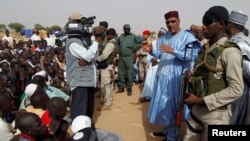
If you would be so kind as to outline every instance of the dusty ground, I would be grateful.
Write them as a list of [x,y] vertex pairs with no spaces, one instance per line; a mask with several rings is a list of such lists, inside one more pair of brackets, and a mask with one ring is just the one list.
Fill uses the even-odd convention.
[[[95,124],[96,122],[96,127],[99,128],[114,132],[121,136],[124,140],[125,141],[160,141],[164,139],[165,138],[155,137],[152,134],[153,131],[157,131],[161,128],[158,126],[154,126],[148,122],[147,114],[149,105],[148,101],[147,103],[140,103],[139,104],[138,99],[140,95],[141,89],[138,85],[134,85],[133,90],[133,95],[130,97],[128,97],[126,92],[125,92],[121,94],[115,94],[114,92],[114,99],[113,104],[111,110],[105,111],[99,111],[95,110],[94,119]],[[96,108],[99,104],[100,99],[96,98]]]

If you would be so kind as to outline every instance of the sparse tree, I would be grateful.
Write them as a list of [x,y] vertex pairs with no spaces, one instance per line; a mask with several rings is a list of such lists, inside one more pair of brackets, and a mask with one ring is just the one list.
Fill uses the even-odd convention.
[[11,29],[17,31],[15,32],[20,32],[25,26],[23,24],[16,22],[17,23],[12,23],[8,24],[8,27]]
[[150,33],[150,36],[156,35],[157,33],[153,31]]
[[34,25],[34,28],[37,30],[42,30],[46,28],[41,25],[37,23]]
[[46,27],[45,30],[49,33],[51,33],[52,29],[51,27]]
[[0,24],[0,31],[2,31],[2,32],[6,30],[6,25],[4,24]]
[[54,31],[61,31],[63,29],[58,25],[54,25],[50,27],[52,28],[51,29]]

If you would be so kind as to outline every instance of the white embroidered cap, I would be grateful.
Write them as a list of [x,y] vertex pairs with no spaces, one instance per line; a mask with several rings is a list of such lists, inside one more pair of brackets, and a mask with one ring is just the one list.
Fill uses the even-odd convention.
[[46,77],[46,71],[42,70],[38,72],[33,76],[39,75],[45,77]]
[[24,91],[27,96],[30,97],[33,95],[36,90],[38,86],[37,84],[31,83],[30,84],[26,86],[25,91]]
[[78,116],[74,119],[73,119],[71,127],[72,128],[72,132],[75,134],[77,132],[85,128],[90,128],[91,126],[91,120],[88,116],[80,115]]
[[231,11],[230,15],[229,16],[229,21],[236,24],[240,25],[245,26],[246,23],[248,19],[248,16],[241,11]]

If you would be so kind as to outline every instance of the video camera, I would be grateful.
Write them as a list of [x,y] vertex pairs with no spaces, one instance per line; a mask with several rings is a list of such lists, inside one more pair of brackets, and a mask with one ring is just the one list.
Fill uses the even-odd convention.
[[68,34],[68,38],[72,38],[75,37],[81,39],[85,45],[86,44],[88,46],[92,45],[91,44],[92,28],[93,23],[94,25],[94,19],[97,17],[93,16],[92,17],[88,17],[88,18],[83,17],[80,21],[81,22],[71,22],[67,23],[66,28],[66,33]]

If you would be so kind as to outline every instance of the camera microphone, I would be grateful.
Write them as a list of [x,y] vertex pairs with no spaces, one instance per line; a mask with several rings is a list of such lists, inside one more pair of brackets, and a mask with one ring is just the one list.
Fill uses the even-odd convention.
[[97,19],[95,18],[97,17],[93,16],[91,17],[85,18],[87,17],[82,18],[81,22],[83,23],[81,24],[86,24],[90,25],[94,24],[94,19]]
[[85,21],[92,20],[96,19],[96,16],[93,16],[86,18]]

